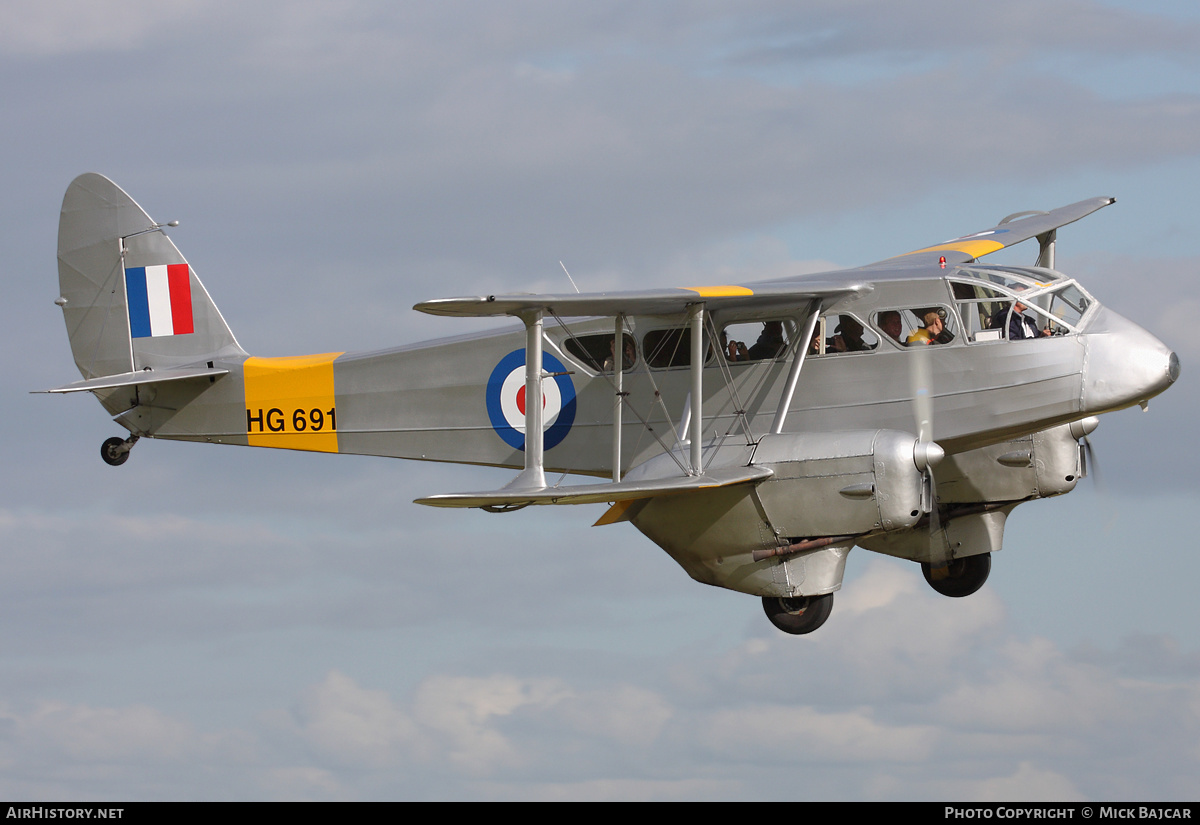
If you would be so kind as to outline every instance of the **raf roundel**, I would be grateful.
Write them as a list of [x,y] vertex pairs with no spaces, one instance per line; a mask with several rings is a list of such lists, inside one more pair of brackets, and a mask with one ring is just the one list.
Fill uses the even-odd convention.
[[[492,427],[502,440],[513,448],[524,451],[525,444],[525,350],[522,348],[511,352],[499,361],[489,377],[486,393],[487,409]],[[571,428],[576,414],[576,399],[574,386],[563,363],[549,353],[543,353],[543,371],[558,374],[542,381],[543,405],[544,449],[548,450],[560,444]]]

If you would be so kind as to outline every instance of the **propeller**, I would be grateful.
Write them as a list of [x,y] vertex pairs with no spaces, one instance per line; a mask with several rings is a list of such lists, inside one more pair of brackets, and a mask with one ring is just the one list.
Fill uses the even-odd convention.
[[931,574],[936,580],[947,576],[949,561],[949,550],[944,533],[941,528],[934,468],[946,456],[943,450],[933,439],[933,406],[931,356],[927,347],[920,347],[912,352],[910,371],[914,414],[917,426],[918,438],[914,445],[913,459],[916,467],[923,475],[922,482],[921,509],[929,516],[929,537]]

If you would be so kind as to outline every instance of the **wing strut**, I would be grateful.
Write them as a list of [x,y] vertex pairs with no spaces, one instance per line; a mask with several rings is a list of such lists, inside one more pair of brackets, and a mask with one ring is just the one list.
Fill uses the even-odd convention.
[[525,456],[524,470],[511,482],[505,486],[504,490],[539,490],[546,487],[543,456],[544,448],[542,390],[543,360],[542,356],[543,310],[538,308],[524,312],[520,316],[526,327],[525,382]]
[[809,348],[821,308],[821,301],[814,301],[810,307],[808,320],[805,326],[803,335],[798,341],[785,387],[780,399],[776,414],[771,427],[771,434],[777,434],[782,433],[788,411],[792,402],[800,373]]
[[615,318],[615,335],[613,341],[613,380],[615,395],[615,402],[613,414],[613,435],[612,476],[614,483],[619,483],[621,479],[622,420],[624,401],[623,381],[624,363],[624,314],[618,313]]
[[705,307],[705,303],[697,303],[689,307],[691,334],[691,389],[690,420],[690,453],[691,475],[699,476],[703,473],[702,460],[702,440],[703,418],[702,402],[703,392],[704,346],[703,326]]

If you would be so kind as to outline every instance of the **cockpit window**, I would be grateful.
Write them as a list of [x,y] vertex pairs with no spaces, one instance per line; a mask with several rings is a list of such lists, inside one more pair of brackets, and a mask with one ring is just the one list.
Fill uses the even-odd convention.
[[1091,299],[1074,284],[1069,284],[1048,294],[1049,301],[1047,307],[1050,316],[1072,327],[1078,327],[1083,317],[1092,303]]
[[992,287],[977,283],[973,284],[954,282],[952,284],[960,316],[964,325],[964,333],[968,341],[976,341],[997,340],[1005,336],[993,329],[993,320],[1001,313],[1006,312],[1013,304],[1013,297],[1009,294]]
[[974,342],[1012,338],[1025,338],[1067,334],[1078,330],[1095,301],[1078,283],[1055,271],[1043,268],[997,267],[961,267],[955,273],[956,279],[951,284],[968,340]]
[[995,286],[1005,290],[1024,289],[1041,289],[1066,279],[1062,274],[1050,269],[1034,267],[980,266],[976,267],[960,267],[955,274],[960,277]]

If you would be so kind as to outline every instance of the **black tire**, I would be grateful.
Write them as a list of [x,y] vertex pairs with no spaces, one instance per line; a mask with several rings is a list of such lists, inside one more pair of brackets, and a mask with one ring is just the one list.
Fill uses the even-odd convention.
[[786,598],[770,597],[762,597],[764,611],[773,625],[783,632],[794,635],[803,635],[813,632],[823,625],[830,615],[833,604],[833,593],[818,596]]
[[101,457],[108,464],[112,466],[119,466],[123,464],[128,460],[130,453],[127,449],[121,450],[125,445],[125,440],[119,437],[113,437],[104,441],[101,447]]
[[921,564],[923,574],[926,580],[935,591],[947,597],[960,598],[976,593],[987,580],[991,567],[990,552],[951,560],[948,565],[948,575],[936,581],[932,576],[931,564],[925,563]]

